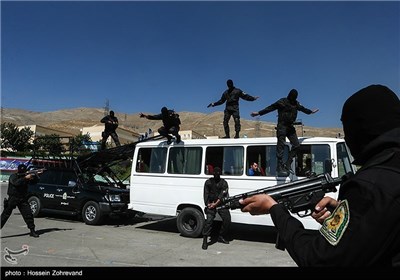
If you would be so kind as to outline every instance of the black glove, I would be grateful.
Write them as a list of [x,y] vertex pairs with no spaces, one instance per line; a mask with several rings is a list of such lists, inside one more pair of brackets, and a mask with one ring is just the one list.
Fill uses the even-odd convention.
[[213,104],[214,103],[210,103],[207,107],[207,108],[212,107],[214,107]]

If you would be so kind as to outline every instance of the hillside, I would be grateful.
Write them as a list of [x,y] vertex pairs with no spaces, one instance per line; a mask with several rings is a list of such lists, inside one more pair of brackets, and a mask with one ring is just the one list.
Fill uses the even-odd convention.
[[[104,108],[79,108],[69,109],[47,112],[36,112],[20,109],[1,108],[1,122],[10,122],[19,125],[30,125],[35,124],[75,134],[79,134],[81,128],[100,124],[100,120],[104,115]],[[193,112],[179,112],[182,124],[180,130],[193,130],[201,135],[214,136],[212,135],[224,136],[222,123],[223,117],[223,110],[209,114]],[[155,132],[161,125],[161,121],[152,121],[139,117],[139,112],[135,114],[123,114],[115,112],[119,120],[121,127],[140,133],[146,132],[150,128]],[[265,122],[256,119],[250,120],[242,118],[241,123],[242,127],[241,136],[247,135],[247,137],[260,137],[275,136],[275,123]],[[336,137],[340,132],[343,136],[342,128],[319,128],[304,126],[302,133],[301,126],[297,126],[298,136],[315,136]],[[230,124],[232,135],[234,128],[234,123],[232,118]]]

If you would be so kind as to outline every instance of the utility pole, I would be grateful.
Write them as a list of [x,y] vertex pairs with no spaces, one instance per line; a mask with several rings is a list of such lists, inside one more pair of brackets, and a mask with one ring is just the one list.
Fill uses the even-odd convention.
[[104,110],[104,116],[107,116],[109,113],[109,101],[107,98],[105,103]]
[[260,135],[260,125],[261,125],[260,121],[260,117],[258,116],[256,117],[255,128],[255,137],[259,137]]

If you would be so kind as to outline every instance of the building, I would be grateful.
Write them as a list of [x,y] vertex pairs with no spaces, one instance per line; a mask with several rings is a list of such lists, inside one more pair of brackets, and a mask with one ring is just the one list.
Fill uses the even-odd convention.
[[179,133],[181,137],[182,140],[195,139],[203,139],[207,138],[203,135],[192,130],[181,130]]
[[53,129],[38,125],[25,125],[21,126],[18,126],[19,131],[20,130],[27,127],[34,133],[34,137],[38,137],[55,134],[62,137],[74,137],[74,135],[70,133],[58,130]]
[[[121,145],[127,144],[138,141],[141,135],[140,134],[126,129],[121,127],[116,128],[116,132],[118,135]],[[83,127],[81,130],[82,135],[90,134],[89,135],[90,137],[93,142],[101,142],[102,138],[102,133],[104,130],[104,125],[100,125],[96,124],[96,125],[88,127]],[[110,136],[107,140],[107,144],[111,146],[115,145]]]

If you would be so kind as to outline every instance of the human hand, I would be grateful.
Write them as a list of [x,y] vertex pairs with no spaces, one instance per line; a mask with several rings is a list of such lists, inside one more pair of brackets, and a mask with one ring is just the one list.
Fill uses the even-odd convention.
[[241,210],[243,212],[248,212],[252,215],[270,214],[269,213],[269,211],[271,207],[277,203],[272,197],[266,194],[258,194],[260,195],[255,195],[247,198],[239,200],[239,203],[243,206]]
[[312,111],[312,115],[313,114],[319,111],[319,109],[313,109]]
[[252,112],[250,115],[253,117],[257,116],[260,114],[257,112]]
[[212,107],[214,107],[214,103],[210,103],[207,107],[207,108]]
[[259,99],[259,96],[255,96],[254,98],[255,100]]
[[331,213],[328,209],[328,208],[332,209],[336,208],[339,203],[338,201],[330,197],[327,196],[323,198],[316,204],[315,209],[311,215],[318,223],[322,224],[327,217],[331,215]]

